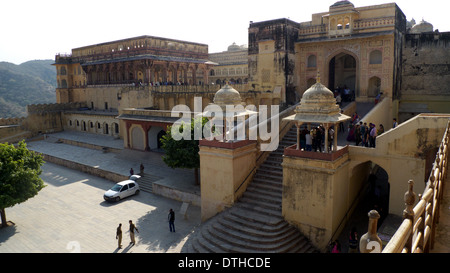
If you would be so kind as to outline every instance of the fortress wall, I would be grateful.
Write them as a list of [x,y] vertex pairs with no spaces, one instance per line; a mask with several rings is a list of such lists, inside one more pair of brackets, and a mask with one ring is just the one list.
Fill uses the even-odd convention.
[[61,112],[65,110],[72,110],[81,108],[86,107],[86,104],[77,102],[78,103],[68,103],[60,104],[56,103],[50,104],[38,104],[28,105],[27,108],[28,115],[22,123],[22,128],[25,130],[30,131],[32,135],[36,135],[40,133],[49,133],[61,131],[63,130]]
[[402,122],[421,112],[444,113],[450,113],[450,36],[450,32],[438,33],[438,31],[418,34],[406,34],[403,49],[402,80],[400,92],[399,113],[399,120]]

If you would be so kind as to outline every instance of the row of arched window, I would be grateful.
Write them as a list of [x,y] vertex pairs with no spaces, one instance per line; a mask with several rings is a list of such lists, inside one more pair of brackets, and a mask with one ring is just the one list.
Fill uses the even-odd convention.
[[232,75],[245,75],[248,73],[248,69],[246,68],[228,68],[224,68],[222,69],[212,69],[210,72],[210,76],[218,76],[225,75],[223,76]]
[[[67,66],[62,66],[57,69],[57,75],[61,75],[63,76],[68,74],[66,67]],[[73,75],[81,75],[82,73],[82,71],[81,66],[80,66],[73,68]]]
[[119,124],[115,122],[114,121],[111,125],[106,122],[101,123],[97,121],[95,123],[92,121],[87,121],[75,119],[73,120],[69,120],[68,123],[69,128],[76,130],[100,134],[112,135],[114,136],[119,134]]
[[330,24],[330,29],[333,30],[349,29],[350,27],[350,18],[348,17],[344,17],[346,18],[340,18],[336,20],[335,18],[331,19]]
[[[379,50],[374,50],[370,52],[369,57],[369,64],[381,64],[382,62],[382,52]],[[309,55],[307,59],[307,67],[310,68],[315,68],[317,65],[317,59],[316,55],[312,54],[313,55]]]

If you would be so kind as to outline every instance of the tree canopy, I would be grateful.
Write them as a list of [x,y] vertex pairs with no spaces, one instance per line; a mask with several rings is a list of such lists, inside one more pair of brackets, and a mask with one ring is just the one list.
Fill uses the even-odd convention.
[[38,194],[39,191],[45,187],[43,180],[39,176],[42,172],[41,167],[44,162],[41,155],[27,149],[25,142],[22,141],[18,143],[17,147],[11,144],[5,143],[0,143],[0,207],[2,226],[6,226],[5,208],[11,207],[17,204],[24,202]]
[[198,185],[198,168],[200,167],[199,144],[199,140],[196,140],[194,136],[195,126],[199,126],[203,127],[208,121],[208,119],[203,117],[200,122],[199,120],[195,121],[194,119],[189,123],[184,123],[180,125],[174,125],[174,131],[182,134],[186,130],[190,130],[190,139],[185,139],[177,140],[173,138],[172,131],[172,126],[168,128],[166,134],[162,138],[163,149],[165,150],[165,155],[163,156],[163,160],[169,167],[174,168],[180,168],[195,169],[196,181]]

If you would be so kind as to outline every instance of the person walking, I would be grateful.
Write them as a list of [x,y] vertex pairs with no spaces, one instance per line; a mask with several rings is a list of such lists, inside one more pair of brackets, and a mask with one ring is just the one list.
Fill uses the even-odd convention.
[[328,146],[330,146],[326,148],[328,152],[332,152],[334,138],[334,134],[335,132],[333,127],[330,127],[328,131]]
[[368,141],[367,136],[368,127],[367,129],[367,123],[364,123],[360,122],[360,130],[362,146],[366,146],[366,147],[368,146],[367,139]]
[[134,171],[133,168],[130,168],[130,176],[134,175]]
[[369,141],[370,147],[375,148],[375,144],[377,135],[377,130],[375,124],[372,124],[371,122],[370,126],[371,130],[370,128],[369,137]]
[[130,240],[131,240],[130,244],[135,244],[135,236],[134,231],[138,232],[139,233],[138,229],[136,227],[132,222],[132,220],[129,220],[130,228],[129,226]]
[[379,126],[378,132],[377,130],[377,135],[380,135],[384,133],[384,127],[381,123]]
[[398,125],[396,118],[394,118],[393,121],[393,127],[391,128],[396,128]]
[[122,232],[121,227],[122,225],[121,222],[117,228],[116,233],[116,238],[118,241],[118,248],[121,249],[122,247],[121,242],[122,244]]
[[355,126],[355,145],[358,146],[361,142],[362,141],[360,127],[361,125],[357,123]]
[[171,209],[170,208],[168,216],[169,226],[170,232],[175,232],[175,227],[174,223],[175,219],[175,214],[173,210]]

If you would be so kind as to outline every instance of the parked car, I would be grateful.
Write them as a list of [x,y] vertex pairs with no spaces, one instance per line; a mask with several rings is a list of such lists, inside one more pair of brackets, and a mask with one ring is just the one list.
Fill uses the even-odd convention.
[[134,195],[139,193],[140,189],[138,184],[137,181],[140,177],[139,175],[132,175],[129,180],[122,181],[116,184],[110,189],[104,193],[104,200],[109,201],[118,201],[129,196]]

